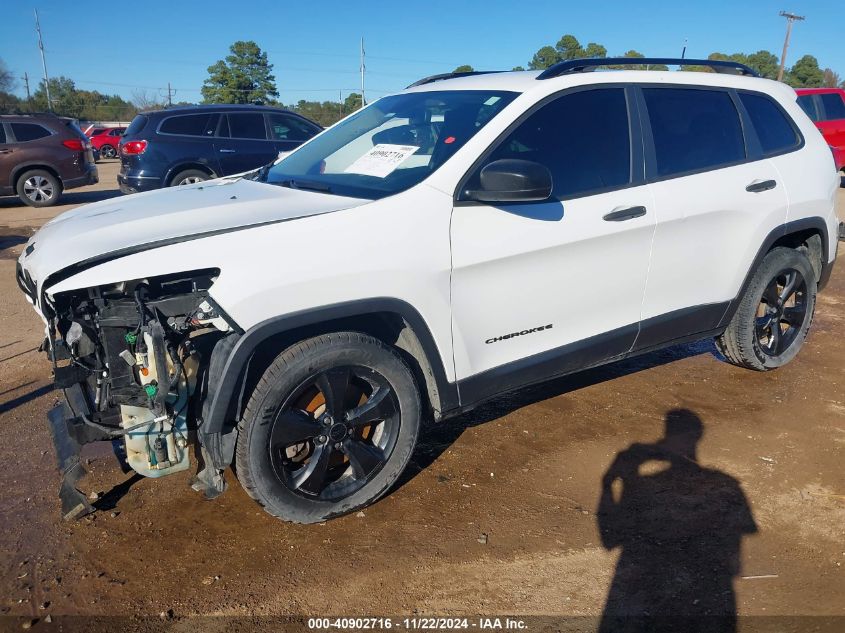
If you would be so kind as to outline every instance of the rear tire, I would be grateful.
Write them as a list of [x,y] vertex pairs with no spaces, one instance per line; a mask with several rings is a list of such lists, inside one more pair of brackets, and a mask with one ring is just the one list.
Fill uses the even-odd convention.
[[758,267],[727,329],[717,340],[718,347],[728,361],[734,365],[758,371],[766,371],[783,366],[795,357],[803,344],[811,325],[816,301],[817,285],[815,273],[810,262],[804,254],[791,248],[778,247],[768,253]]
[[354,332],[324,334],[298,343],[281,353],[267,368],[250,397],[239,430],[236,448],[236,473],[245,491],[273,516],[298,523],[314,523],[352,512],[384,495],[404,470],[415,446],[421,419],[420,397],[410,369],[397,353],[374,337]]
[[197,183],[206,181],[210,179],[209,175],[203,171],[191,169],[180,172],[172,179],[170,185],[173,186],[177,186]]
[[44,170],[33,170],[23,173],[18,179],[16,189],[20,199],[27,205],[40,208],[55,205],[61,195],[62,189],[61,181],[51,173]]
[[111,159],[116,157],[117,155],[115,148],[112,145],[105,144],[100,147],[100,153],[103,158]]

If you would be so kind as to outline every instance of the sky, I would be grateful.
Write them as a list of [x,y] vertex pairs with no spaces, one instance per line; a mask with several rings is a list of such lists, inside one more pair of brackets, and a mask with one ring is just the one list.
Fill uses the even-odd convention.
[[[349,0],[251,2],[175,0],[131,3],[47,0],[6,0],[0,27],[0,59],[19,77],[28,72],[33,89],[43,75],[34,25],[33,8],[39,9],[49,75],[71,77],[79,88],[131,98],[140,91],[156,97],[166,95],[168,81],[175,90],[174,101],[198,102],[208,66],[227,55],[229,45],[236,40],[254,40],[269,55],[283,104],[301,100],[335,100],[360,89],[359,48],[363,36],[366,54],[365,90],[368,100],[399,90],[420,78],[468,64],[479,70],[506,69],[526,64],[540,46],[554,45],[564,33],[574,34],[583,46],[592,41],[605,45],[610,55],[635,49],[649,56],[679,56],[686,40],[686,58],[705,57],[712,52],[754,52],[763,48],[780,56],[787,22],[777,14],[784,9],[807,17],[793,27],[787,66],[805,54],[816,55],[822,68],[831,67],[845,78],[845,49],[843,45],[841,4],[836,0],[767,0],[683,2],[648,0],[599,2],[471,0],[413,2]],[[23,80],[14,91],[24,96]]]

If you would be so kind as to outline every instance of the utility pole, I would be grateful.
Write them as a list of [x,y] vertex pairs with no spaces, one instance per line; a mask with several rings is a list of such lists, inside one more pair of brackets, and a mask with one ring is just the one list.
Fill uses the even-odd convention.
[[792,24],[796,21],[801,21],[805,20],[805,17],[784,11],[780,11],[779,15],[787,19],[787,28],[777,79],[778,81],[782,81],[785,67],[785,63],[791,32]]
[[360,62],[361,84],[361,109],[365,106],[366,102],[365,97],[365,56],[364,43],[364,39],[362,36],[361,40],[360,53]]
[[52,112],[52,103],[50,94],[49,81],[42,37],[37,9],[34,9],[36,25],[36,30],[38,34],[38,44],[42,61],[43,70],[44,74],[45,88],[48,106],[48,110]]
[[168,96],[168,107],[172,107],[172,94],[171,85],[169,81],[168,84],[168,88],[167,86]]
[[685,38],[682,50],[681,59],[685,59],[685,54],[687,47],[687,38]]
[[26,71],[23,76],[23,80],[24,80],[27,98],[27,102],[30,103],[31,101],[30,89],[29,84],[28,74]]

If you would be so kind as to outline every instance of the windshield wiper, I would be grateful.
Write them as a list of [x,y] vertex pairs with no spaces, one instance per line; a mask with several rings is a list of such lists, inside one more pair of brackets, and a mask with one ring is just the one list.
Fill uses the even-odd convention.
[[278,185],[294,189],[309,190],[330,193],[331,191],[330,186],[321,183],[310,181],[292,179],[288,179],[273,183]]

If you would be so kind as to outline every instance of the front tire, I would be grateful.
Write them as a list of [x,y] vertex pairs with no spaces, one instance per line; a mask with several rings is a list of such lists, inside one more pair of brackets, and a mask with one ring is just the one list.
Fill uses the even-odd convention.
[[361,333],[343,332],[322,335],[297,343],[278,356],[265,371],[248,402],[239,430],[236,451],[236,473],[246,492],[275,517],[299,523],[314,523],[352,512],[375,501],[386,492],[403,471],[415,447],[421,419],[420,397],[412,373],[398,354],[377,339]]
[[766,371],[783,366],[795,357],[806,339],[812,320],[816,301],[817,285],[815,273],[810,262],[804,254],[791,248],[779,247],[769,252],[758,267],[727,329],[716,341],[726,360],[738,366],[759,371]]

